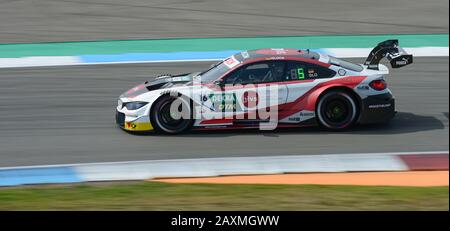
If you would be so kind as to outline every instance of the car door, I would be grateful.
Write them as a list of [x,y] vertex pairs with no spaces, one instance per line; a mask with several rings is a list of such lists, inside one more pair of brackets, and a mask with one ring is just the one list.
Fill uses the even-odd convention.
[[286,61],[263,61],[249,64],[243,66],[234,71],[223,78],[224,82],[224,91],[228,96],[233,96],[235,101],[234,114],[234,124],[244,124],[250,126],[256,125],[260,122],[270,120],[270,114],[275,112],[277,106],[286,102],[287,98],[287,88],[283,80],[285,73]]

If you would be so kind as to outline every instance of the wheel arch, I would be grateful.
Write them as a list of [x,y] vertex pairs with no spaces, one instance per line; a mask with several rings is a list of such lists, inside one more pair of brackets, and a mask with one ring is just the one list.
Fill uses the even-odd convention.
[[178,91],[169,91],[167,92],[161,93],[153,102],[150,108],[148,113],[151,121],[152,120],[151,115],[151,114],[154,109],[155,105],[157,105],[157,102],[163,98],[163,97],[170,96],[174,96],[175,94],[179,97],[184,97],[188,99],[192,110],[196,108],[192,106],[195,102],[192,98],[183,94]]
[[[360,96],[351,88],[347,86],[343,85],[333,85],[331,86],[325,86],[321,88],[318,89],[308,97],[308,105],[309,105],[308,109],[312,111],[316,111],[320,98],[324,96],[327,93],[334,90],[347,92],[351,97],[355,99],[359,110],[363,109],[362,108],[362,100]],[[358,117],[358,121],[359,119],[361,113],[359,113]]]
[[[357,108],[357,113],[355,123],[359,123],[362,114],[361,111],[363,107],[363,103],[361,98],[355,90],[347,86],[343,85],[338,85],[336,86],[332,86],[322,89],[314,100],[314,110],[317,114],[317,110],[318,102],[319,104],[321,98],[329,92],[332,91],[339,91],[348,93],[355,101]],[[316,118],[318,118],[318,115],[316,115]]]
[[346,86],[332,86],[334,87],[330,87],[321,92],[321,93],[317,99],[316,100],[315,104],[317,107],[317,104],[321,97],[322,97],[327,93],[334,90],[339,91],[343,91],[347,93],[353,98],[356,100],[357,105],[360,110],[362,106],[362,100],[360,96],[352,89]]
[[156,108],[160,101],[167,97],[175,97],[179,98],[181,97],[186,99],[186,101],[189,101],[190,112],[193,113],[194,109],[193,104],[194,102],[192,98],[187,96],[183,94],[178,91],[168,91],[166,92],[162,92],[153,102],[149,110],[149,118],[151,122],[154,126],[156,131],[161,132],[168,134],[175,134],[186,131],[185,128],[189,129],[193,126],[195,119],[194,120],[191,116],[191,123],[186,126],[189,126],[182,129],[184,130],[174,131],[170,131],[170,128],[163,128],[157,123],[156,122],[157,119],[154,113],[158,113],[160,112],[155,112]]

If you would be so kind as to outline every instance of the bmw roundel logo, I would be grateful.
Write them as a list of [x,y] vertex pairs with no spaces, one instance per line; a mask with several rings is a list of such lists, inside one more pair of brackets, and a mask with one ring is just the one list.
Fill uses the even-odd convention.
[[346,75],[346,71],[343,69],[339,69],[338,72],[338,74],[342,76]]

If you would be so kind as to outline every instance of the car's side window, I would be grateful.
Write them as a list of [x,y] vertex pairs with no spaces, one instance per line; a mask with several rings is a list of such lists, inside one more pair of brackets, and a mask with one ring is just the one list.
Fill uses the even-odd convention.
[[287,71],[284,79],[285,81],[294,80],[314,79],[325,78],[330,78],[334,76],[335,76],[336,72],[325,67],[324,67],[314,64],[304,62],[294,61],[289,61],[287,67]]
[[247,65],[240,68],[234,71],[225,77],[225,84],[234,84],[232,85],[241,84],[253,84],[273,82],[279,81],[283,81],[285,66],[285,61],[265,61],[263,62],[259,62]]

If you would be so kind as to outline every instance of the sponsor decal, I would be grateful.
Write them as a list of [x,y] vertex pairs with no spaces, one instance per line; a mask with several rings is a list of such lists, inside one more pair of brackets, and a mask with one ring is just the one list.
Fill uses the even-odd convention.
[[213,103],[224,102],[234,101],[235,96],[234,95],[233,93],[224,93],[222,94],[210,94],[209,97]]
[[253,91],[247,91],[243,93],[242,99],[243,105],[248,108],[252,108],[257,106],[259,102],[259,98],[257,92]]
[[126,122],[126,127],[130,129],[132,129],[136,128],[137,125],[134,123],[130,122]]
[[265,59],[267,60],[284,60],[285,58],[281,56],[276,56],[278,57],[271,57]]
[[250,56],[248,52],[246,51],[242,51],[244,52],[241,52],[242,57],[245,59],[249,58]]
[[396,65],[404,65],[408,64],[408,59],[404,58],[401,60],[396,61]]
[[183,81],[190,81],[190,77],[186,76],[181,76],[183,77],[174,77],[170,80],[174,82]]
[[208,106],[208,100],[211,105],[210,108],[211,108],[215,111],[232,111],[236,110],[236,97],[234,93],[221,93],[219,94],[212,94],[208,95],[205,99],[205,95],[203,98],[204,104]]
[[126,129],[124,130],[139,131],[148,131],[153,130],[153,127],[151,123],[149,122],[126,122],[124,128]]
[[390,104],[377,104],[375,105],[369,105],[368,108],[384,108],[389,107],[392,105]]
[[286,50],[281,48],[272,48],[274,49],[270,49],[276,53],[274,54],[281,55],[285,55],[286,54]]
[[300,117],[292,117],[288,118],[289,121],[293,121],[300,122]]
[[292,55],[296,55],[300,53],[300,51],[295,49],[291,49],[273,48],[265,49],[257,50],[256,52],[257,54],[268,55],[279,56]]
[[236,104],[234,103],[227,103],[223,104],[219,104],[218,109],[222,111],[232,111],[236,109]]
[[300,112],[299,115],[301,117],[314,117],[315,116],[315,112]]
[[370,89],[368,85],[361,85],[356,87],[358,88],[356,89],[361,90],[369,90]]
[[288,118],[287,119],[288,121],[295,122],[299,122],[304,121],[311,118],[315,117],[315,112],[313,111],[306,111],[306,110],[295,114]]
[[233,56],[230,57],[224,60],[224,63],[227,67],[232,68],[238,65],[239,63],[239,61]]
[[317,78],[318,77],[318,73],[313,69],[308,69],[308,77],[311,78]]

